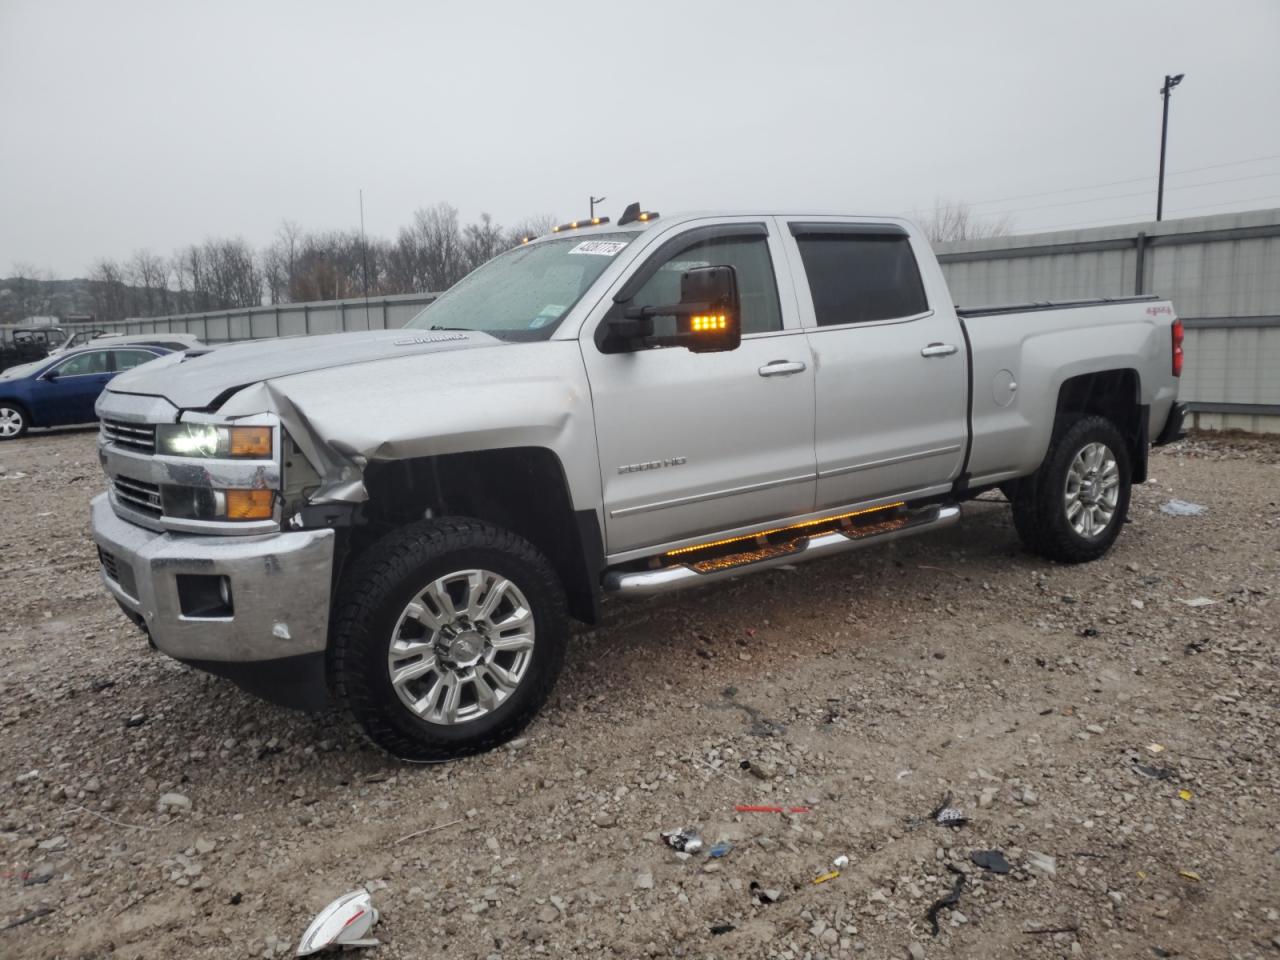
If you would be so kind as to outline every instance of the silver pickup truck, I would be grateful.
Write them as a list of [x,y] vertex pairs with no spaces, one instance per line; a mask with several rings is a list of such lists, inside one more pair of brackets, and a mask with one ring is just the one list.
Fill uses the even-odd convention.
[[175,355],[116,378],[99,400],[100,455],[110,488],[92,502],[92,526],[106,587],[161,651],[278,702],[311,709],[335,700],[376,744],[403,758],[434,759],[485,749],[517,733],[545,702],[564,660],[570,617],[595,622],[604,594],[649,595],[891,540],[956,523],[962,502],[998,487],[1011,502],[1016,529],[1029,550],[1065,563],[1102,556],[1123,528],[1132,483],[1145,479],[1149,446],[1181,435],[1182,328],[1169,303],[1152,297],[956,310],[931,247],[913,224],[893,218],[775,214],[658,216],[632,205],[620,219],[570,223],[499,256],[454,286],[402,329],[253,342]]

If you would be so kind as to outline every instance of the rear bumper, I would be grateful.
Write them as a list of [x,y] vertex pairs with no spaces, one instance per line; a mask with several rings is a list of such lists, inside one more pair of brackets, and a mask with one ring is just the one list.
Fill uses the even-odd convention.
[[[118,518],[104,493],[91,503],[92,535],[101,553],[103,582],[109,591],[148,632],[155,646],[166,654],[204,670],[226,676],[267,699],[303,707],[323,702],[323,654],[326,649],[335,533],[331,530],[285,532],[258,536],[230,537],[151,531]],[[185,575],[225,577],[230,589],[231,609],[214,616],[185,613],[177,577]]]
[[1157,446],[1164,445],[1181,439],[1185,436],[1184,423],[1186,411],[1186,404],[1182,402],[1175,402],[1172,406],[1165,424],[1160,433],[1152,443]]

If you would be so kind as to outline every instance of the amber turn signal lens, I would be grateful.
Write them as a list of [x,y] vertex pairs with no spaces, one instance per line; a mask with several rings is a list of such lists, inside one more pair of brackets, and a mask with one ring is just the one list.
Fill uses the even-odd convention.
[[272,452],[272,443],[271,428],[266,426],[257,426],[253,427],[230,427],[230,455],[234,457],[270,457]]
[[248,490],[227,490],[225,494],[226,500],[226,517],[230,520],[251,520],[272,519],[273,491],[264,489],[250,489]]
[[727,329],[727,321],[725,315],[695,315],[691,317],[691,328],[693,332],[708,332]]

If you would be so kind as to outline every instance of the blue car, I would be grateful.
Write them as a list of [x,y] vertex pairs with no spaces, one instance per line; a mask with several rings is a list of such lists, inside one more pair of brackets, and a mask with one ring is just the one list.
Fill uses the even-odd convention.
[[111,348],[86,348],[10,368],[0,374],[0,441],[16,439],[24,434],[29,427],[48,427],[92,422],[96,419],[94,410],[95,402],[106,385],[116,375],[173,351],[158,346],[132,344]]

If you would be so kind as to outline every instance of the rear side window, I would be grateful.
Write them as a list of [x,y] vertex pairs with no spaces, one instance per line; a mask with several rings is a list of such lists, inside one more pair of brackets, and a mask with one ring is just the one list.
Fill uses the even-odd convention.
[[803,227],[793,227],[812,296],[817,326],[828,326],[904,318],[924,313],[929,309],[918,267],[907,234],[894,230],[869,233]]
[[122,350],[114,350],[116,371],[121,372],[158,358],[157,354],[149,351],[136,349],[132,350]]

